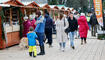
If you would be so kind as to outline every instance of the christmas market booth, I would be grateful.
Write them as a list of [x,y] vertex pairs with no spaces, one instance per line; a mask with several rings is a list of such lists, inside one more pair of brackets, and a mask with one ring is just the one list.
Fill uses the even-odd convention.
[[29,16],[31,14],[35,14],[36,11],[40,9],[40,6],[35,2],[31,2],[33,3],[29,3],[29,4],[25,6],[25,11],[24,9],[25,14]]
[[[23,4],[17,0],[12,0],[8,1],[2,4],[7,5],[9,6],[7,7],[1,6],[0,11],[0,49],[1,49],[12,46],[18,44],[19,44],[22,33],[22,16],[23,18],[22,12],[22,8],[21,7],[25,5]],[[1,36],[2,34],[2,38]]]

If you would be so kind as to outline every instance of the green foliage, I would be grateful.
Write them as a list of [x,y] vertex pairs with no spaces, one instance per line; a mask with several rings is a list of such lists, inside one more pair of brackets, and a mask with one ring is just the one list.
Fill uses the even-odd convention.
[[2,29],[2,38],[4,41],[5,37],[3,24],[5,18],[3,10],[3,8],[0,12],[1,19]]
[[77,11],[80,7],[82,12],[86,12],[88,8],[88,0],[67,0],[66,5],[66,6],[75,8]]
[[23,20],[22,19],[23,15],[20,9],[21,8],[18,8],[19,14],[20,26],[20,38],[24,37],[23,36],[23,32],[22,34],[23,30]]
[[103,3],[103,9],[105,9],[105,0]]
[[100,34],[102,35],[98,35],[98,39],[102,40],[105,39],[105,34]]
[[48,4],[51,5],[57,5],[58,3],[58,1],[56,0],[51,0],[53,1],[48,1]]

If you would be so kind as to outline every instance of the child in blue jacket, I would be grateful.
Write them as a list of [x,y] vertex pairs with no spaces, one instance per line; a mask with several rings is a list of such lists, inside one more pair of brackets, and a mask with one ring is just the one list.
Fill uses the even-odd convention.
[[30,27],[30,30],[28,34],[27,35],[29,48],[29,54],[31,57],[33,53],[33,57],[36,57],[37,55],[36,44],[36,40],[37,36],[35,32],[32,31],[34,30],[33,27]]

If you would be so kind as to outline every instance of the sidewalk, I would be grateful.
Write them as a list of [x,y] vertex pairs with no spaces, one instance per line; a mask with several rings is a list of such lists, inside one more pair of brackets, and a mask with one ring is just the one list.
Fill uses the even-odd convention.
[[[62,52],[59,50],[59,46],[55,38],[52,40],[54,40],[53,47],[51,48],[47,47],[49,46],[45,44],[46,48],[45,46],[46,54],[47,55],[42,56],[38,56],[35,58],[29,57],[28,52],[28,50],[19,50],[21,49],[17,46],[11,47],[7,49],[3,50],[0,50],[0,60],[105,60],[105,40],[97,40],[96,38],[92,37],[91,36],[89,31],[87,42],[87,44],[82,45],[80,44],[81,40],[80,39],[76,39],[75,41],[75,45],[76,49],[74,50],[70,48],[69,40],[68,42],[67,40],[66,48],[65,52]],[[38,50],[37,51],[39,52],[39,47],[37,47]]]

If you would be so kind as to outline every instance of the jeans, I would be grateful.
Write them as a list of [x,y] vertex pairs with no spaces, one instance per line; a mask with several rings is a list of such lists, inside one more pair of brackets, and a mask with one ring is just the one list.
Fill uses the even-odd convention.
[[91,30],[91,26],[89,22],[88,21],[89,30]]
[[64,42],[63,42],[59,43],[59,44],[61,48],[65,48],[66,43]]
[[74,36],[75,32],[69,32],[70,43],[72,47],[73,45],[74,47]]
[[44,33],[37,33],[38,39],[40,46],[44,46]]

